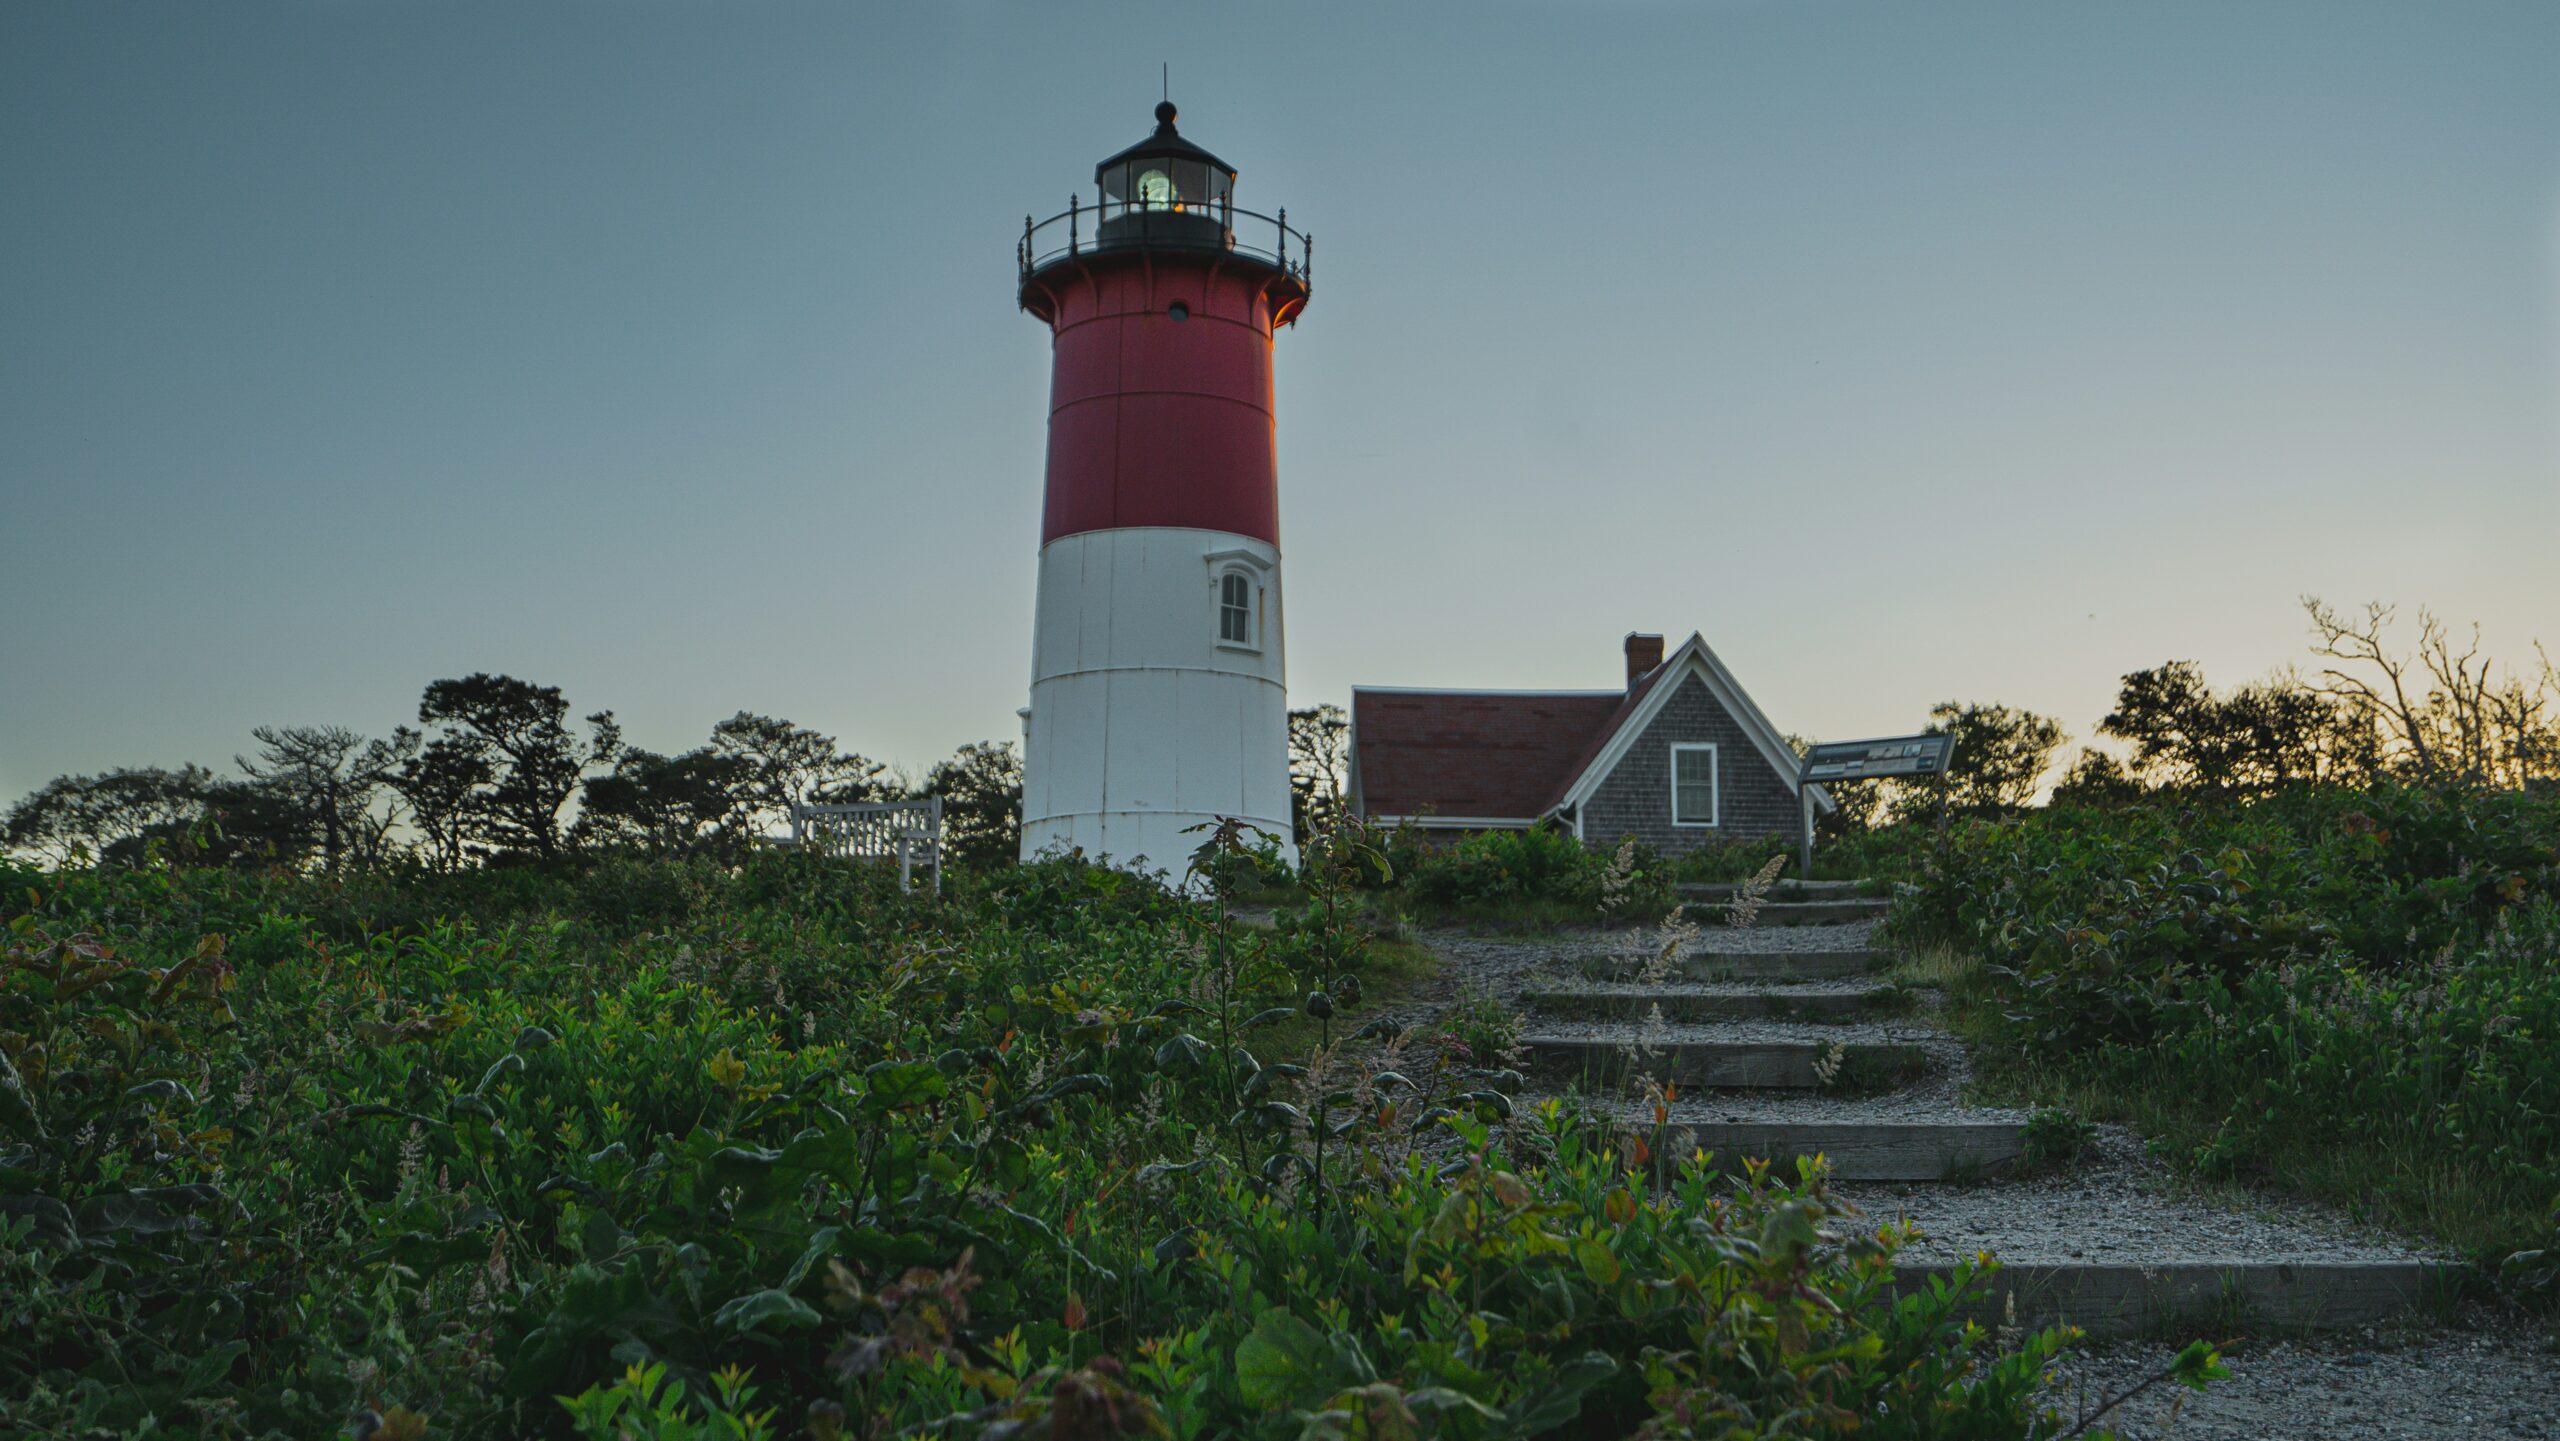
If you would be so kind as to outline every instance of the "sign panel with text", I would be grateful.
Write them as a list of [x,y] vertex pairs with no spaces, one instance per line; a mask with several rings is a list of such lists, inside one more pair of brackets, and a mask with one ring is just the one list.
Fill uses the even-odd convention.
[[1883,777],[1944,774],[1952,757],[1953,737],[1942,733],[1814,745],[1806,753],[1804,779],[1815,782],[1860,780]]

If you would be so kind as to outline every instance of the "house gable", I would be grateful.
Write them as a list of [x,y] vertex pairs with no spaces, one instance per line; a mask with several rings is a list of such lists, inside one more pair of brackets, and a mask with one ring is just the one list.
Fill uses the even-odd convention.
[[[1792,747],[1760,711],[1700,635],[1694,633],[1629,699],[1549,809],[1573,817],[1578,835],[1599,845],[1631,832],[1662,849],[1689,849],[1723,840],[1794,831],[1799,827],[1796,787],[1800,763]],[[1713,828],[1674,827],[1671,822],[1669,746],[1676,743],[1717,745],[1720,815]],[[1783,813],[1766,825],[1771,788],[1784,796]],[[1837,808],[1821,787],[1812,787],[1814,802],[1826,812]],[[1618,772],[1631,764],[1638,768],[1621,782]],[[1603,799],[1599,812],[1590,808],[1595,796]]]
[[[1663,703],[1640,723],[1622,727],[1613,763],[1577,804],[1574,814],[1578,832],[1593,846],[1607,847],[1626,835],[1666,853],[1798,831],[1799,809],[1792,770],[1783,773],[1770,763],[1742,723],[1696,673],[1675,677],[1663,687]],[[1696,747],[1713,747],[1712,752],[1692,752],[1691,765],[1714,762],[1713,824],[1675,824],[1673,805],[1673,752]]]

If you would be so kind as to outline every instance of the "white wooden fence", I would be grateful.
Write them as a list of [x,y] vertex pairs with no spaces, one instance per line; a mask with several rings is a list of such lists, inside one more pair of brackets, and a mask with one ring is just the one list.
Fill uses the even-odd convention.
[[919,865],[930,869],[935,894],[939,894],[942,877],[943,799],[937,797],[912,801],[794,805],[792,812],[792,844],[825,855],[898,861],[901,890],[911,890],[913,872]]

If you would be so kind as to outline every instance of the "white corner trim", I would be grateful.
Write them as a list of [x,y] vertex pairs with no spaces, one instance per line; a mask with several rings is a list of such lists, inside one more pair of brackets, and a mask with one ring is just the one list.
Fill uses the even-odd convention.
[[[1801,760],[1749,697],[1699,634],[1695,633],[1665,661],[1658,679],[1601,753],[1576,778],[1550,812],[1580,808],[1623,760],[1689,675],[1696,675],[1746,734],[1754,748],[1791,788],[1800,784]],[[1809,787],[1817,804],[1824,813],[1836,812],[1837,805],[1820,785]]]
[[[1668,747],[1670,758],[1667,777],[1670,793],[1670,824],[1676,828],[1713,829],[1720,827],[1720,763],[1719,746],[1712,742],[1671,742]],[[1709,818],[1702,821],[1681,819],[1679,807],[1680,777],[1680,756],[1687,752],[1706,752],[1710,784]]]

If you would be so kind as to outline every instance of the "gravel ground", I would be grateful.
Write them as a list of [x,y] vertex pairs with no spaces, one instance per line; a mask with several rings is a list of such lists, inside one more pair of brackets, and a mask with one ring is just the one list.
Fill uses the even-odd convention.
[[[2063,1174],[1966,1185],[1849,1183],[1838,1191],[1876,1222],[1904,1216],[1922,1226],[1924,1235],[1903,1252],[1916,1261],[1954,1260],[1987,1249],[2013,1262],[2178,1263],[2450,1259],[2448,1253],[2353,1224],[2324,1211],[2257,1198],[2244,1210],[2177,1192],[2166,1169],[2144,1153],[2138,1140],[2120,1127],[2103,1127],[2089,1159]],[[2555,1377],[2553,1404],[2560,1408],[2560,1377]]]
[[[2538,1331],[2503,1315],[2483,1312],[2463,1317],[2455,1329],[2399,1328],[2242,1347],[2224,1353],[2232,1376],[2199,1395],[2167,1383],[2142,1394],[2104,1422],[2130,1441],[2258,1441],[2262,1438],[2316,1438],[2320,1441],[2415,1441],[2420,1438],[2502,1441],[2506,1438],[2560,1438],[2560,1353],[2547,1326]],[[2166,1366],[2177,1348],[2153,1343],[2127,1343],[2069,1353],[2055,1370],[2046,1401],[2072,1420]]]

